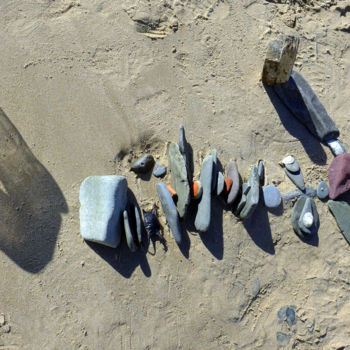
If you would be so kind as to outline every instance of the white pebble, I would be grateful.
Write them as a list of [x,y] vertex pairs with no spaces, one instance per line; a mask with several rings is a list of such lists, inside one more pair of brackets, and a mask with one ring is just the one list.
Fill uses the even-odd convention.
[[314,218],[311,212],[307,212],[303,217],[303,223],[305,227],[310,228],[312,225],[314,221]]
[[295,160],[293,156],[288,156],[286,157],[282,160],[283,165],[284,163],[285,165],[294,163]]

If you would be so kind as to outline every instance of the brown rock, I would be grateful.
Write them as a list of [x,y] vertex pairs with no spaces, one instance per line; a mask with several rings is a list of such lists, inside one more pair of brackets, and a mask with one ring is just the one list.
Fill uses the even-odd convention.
[[329,194],[330,199],[334,199],[338,197],[342,194],[346,192],[350,189],[350,154],[345,153],[335,157],[330,166],[328,170],[329,184],[330,191]]

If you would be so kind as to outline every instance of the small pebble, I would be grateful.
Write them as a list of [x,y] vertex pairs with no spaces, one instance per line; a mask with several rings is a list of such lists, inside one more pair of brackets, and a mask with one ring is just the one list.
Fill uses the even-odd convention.
[[296,320],[295,311],[296,307],[294,306],[284,306],[279,309],[278,314],[279,321],[280,323],[285,322],[290,326],[294,325],[296,324]]
[[135,161],[131,167],[131,171],[132,171],[138,174],[141,173],[146,173],[151,170],[155,162],[155,161],[152,155],[148,154],[145,154],[145,155]]
[[167,167],[165,166],[161,166],[157,165],[155,170],[153,171],[153,175],[158,178],[161,178],[165,176],[167,172]]
[[327,198],[329,194],[329,188],[326,182],[322,181],[318,184],[317,189],[317,194],[318,198],[322,200]]
[[264,203],[267,208],[276,208],[280,205],[281,201],[281,194],[279,190],[276,186],[272,185],[268,185],[264,187],[263,188],[263,193]]

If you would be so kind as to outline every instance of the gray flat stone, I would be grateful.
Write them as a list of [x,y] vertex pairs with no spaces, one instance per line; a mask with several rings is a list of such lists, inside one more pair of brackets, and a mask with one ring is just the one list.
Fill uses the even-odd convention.
[[158,178],[161,178],[165,176],[167,172],[167,170],[166,166],[159,165],[158,164],[153,172],[153,175]]
[[[294,173],[300,171],[300,166],[298,162],[294,157],[290,156],[284,159],[285,162],[281,161],[283,162],[286,169],[290,172]],[[289,161],[285,161],[286,159],[291,160]]]
[[240,186],[240,181],[239,174],[237,166],[236,161],[233,160],[228,164],[227,169],[227,177],[232,179],[232,186],[227,198],[227,204],[232,204],[235,200],[238,194]]
[[225,183],[223,174],[221,173],[223,172],[218,172],[217,181],[216,191],[216,195],[218,195],[219,196],[223,191]]
[[[295,232],[298,236],[304,239],[308,239],[309,238],[318,231],[319,225],[319,217],[316,206],[314,200],[304,195],[299,198],[298,199],[293,208],[292,217],[292,225]],[[307,200],[310,201],[312,209],[312,213],[314,220],[313,226],[308,230],[307,231],[303,231],[299,224],[299,220],[303,212],[304,206],[305,208],[305,203]]]
[[248,184],[249,183],[243,183],[242,186],[242,195],[240,201],[237,206],[236,211],[236,215],[239,215],[246,203],[247,199],[246,193],[247,194],[249,192],[250,188]]
[[118,247],[123,231],[123,220],[122,216],[127,204],[127,181],[124,176],[110,175],[104,176],[90,176],[84,180],[80,188],[80,231],[83,239],[99,243],[107,246],[114,247]]
[[263,69],[262,76],[262,80],[264,84],[271,85],[278,84],[286,82],[289,78],[292,70],[297,53],[299,44],[299,39],[291,36],[281,37],[281,40],[274,40],[269,43]]
[[141,215],[139,209],[137,205],[135,205],[134,208],[134,212],[136,224],[136,231],[139,245],[140,244],[142,244],[142,224]]
[[217,151],[218,150],[214,149],[210,153],[213,158],[213,169],[212,186],[212,192],[215,193],[216,193],[217,180],[218,176],[218,172],[217,155]]
[[133,235],[131,227],[132,226],[129,221],[129,218],[127,210],[124,210],[123,214],[124,222],[124,229],[126,237],[127,244],[131,252],[135,252],[137,249],[137,247],[134,241]]
[[327,199],[329,195],[329,188],[326,182],[322,181],[318,184],[317,189],[317,197],[322,200]]
[[262,186],[264,185],[265,177],[265,173],[264,164],[262,160],[261,159],[258,163],[258,172],[260,184]]
[[177,206],[179,213],[179,215],[181,218],[185,216],[190,200],[190,188],[188,180],[187,170],[184,158],[180,152],[178,145],[175,143],[171,143],[169,148],[168,155],[169,163],[171,174],[171,183],[173,188],[176,192],[178,197]]
[[155,161],[152,155],[148,154],[145,154],[140,158],[135,161],[131,167],[131,171],[135,172],[137,174],[143,174],[149,172],[152,168],[155,162]]
[[239,214],[241,219],[244,220],[250,217],[256,208],[258,204],[259,200],[260,184],[259,179],[258,170],[256,166],[251,167],[250,177],[249,175],[248,185],[250,186],[250,190],[247,194],[246,204],[245,205]]
[[302,195],[305,195],[312,198],[316,197],[317,193],[316,190],[311,187],[306,187],[305,191],[300,191],[302,190],[296,189],[294,190],[284,194],[282,194],[282,198],[285,203],[287,203],[293,200],[298,198]]
[[285,172],[289,178],[300,190],[305,191],[305,184],[302,172],[301,173],[301,168],[299,171],[295,172],[290,172],[286,167],[284,168]]
[[329,200],[328,202],[328,206],[337,223],[337,224],[348,243],[350,244],[350,206],[347,202],[341,201],[337,201]]
[[180,245],[182,238],[181,229],[179,219],[178,212],[173,200],[165,184],[160,182],[157,185],[158,196],[160,200],[164,214],[165,214],[167,222],[173,235],[176,242]]
[[263,188],[263,193],[264,203],[267,208],[276,208],[280,205],[281,201],[281,194],[279,190],[276,186],[272,185],[268,185],[264,187]]
[[202,187],[202,195],[199,205],[198,203],[198,208],[195,220],[195,226],[198,231],[202,232],[206,232],[209,228],[211,216],[211,197],[212,187],[213,165],[213,157],[210,155],[204,159],[201,170],[200,176],[200,180]]

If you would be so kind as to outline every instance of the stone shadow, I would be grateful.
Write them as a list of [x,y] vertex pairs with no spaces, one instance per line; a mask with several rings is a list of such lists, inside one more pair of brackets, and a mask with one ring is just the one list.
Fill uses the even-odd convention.
[[33,154],[19,132],[0,107],[0,179],[1,183],[0,198],[0,249],[21,268],[31,273],[38,273],[50,262],[54,253],[57,237],[62,223],[62,214],[68,212],[67,203],[58,185],[48,171]]
[[[294,116],[292,112],[283,102],[279,97],[271,86],[263,85],[273,105],[276,110],[281,121],[286,130],[294,137],[298,139],[302,144],[306,152],[311,160],[316,164],[321,165],[325,165],[327,162],[327,156],[324,150],[321,145],[321,142],[317,140],[315,136]],[[299,110],[305,108],[306,110],[306,105],[298,105]]]

